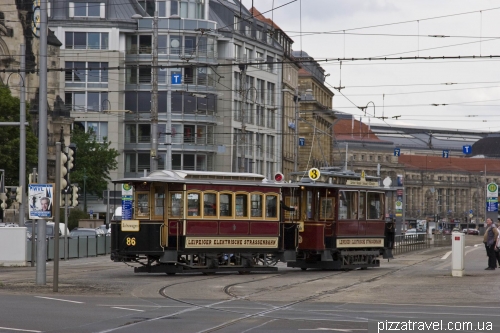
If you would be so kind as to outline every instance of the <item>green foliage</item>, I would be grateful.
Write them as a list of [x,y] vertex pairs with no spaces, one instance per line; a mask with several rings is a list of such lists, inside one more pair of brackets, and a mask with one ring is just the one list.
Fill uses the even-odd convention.
[[[89,215],[87,214],[82,210],[75,208],[71,208],[73,209],[69,209],[68,226],[68,228],[70,231],[79,226],[78,225],[79,220],[84,219],[88,219]],[[61,221],[64,221],[64,210],[65,209],[61,208]]]
[[[19,170],[20,148],[20,130],[19,126],[3,126],[0,131],[0,167],[5,170],[5,185],[10,186],[19,186]],[[0,84],[0,122],[20,122],[20,99],[12,96],[10,90],[7,86]],[[32,170],[32,168],[37,166],[38,154],[38,141],[33,132],[32,127],[26,126],[26,163],[25,167],[27,176]],[[26,121],[30,121],[29,113],[26,113]],[[30,107],[26,105],[26,111]]]
[[75,167],[71,172],[71,183],[78,183],[81,188],[79,202],[83,203],[84,178],[85,176],[86,190],[87,193],[96,195],[102,199],[102,193],[107,189],[107,185],[111,180],[108,172],[117,169],[118,164],[116,159],[120,154],[115,148],[110,148],[111,142],[105,137],[101,143],[97,141],[95,135],[91,130],[84,132],[81,128],[76,127],[72,134],[71,142],[77,145],[76,157],[74,163]]

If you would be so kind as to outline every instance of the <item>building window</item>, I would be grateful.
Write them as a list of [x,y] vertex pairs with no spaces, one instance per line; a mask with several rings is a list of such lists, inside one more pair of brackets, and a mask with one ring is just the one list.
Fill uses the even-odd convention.
[[65,102],[66,106],[70,107],[72,111],[83,112],[92,111],[97,112],[105,110],[109,107],[108,98],[108,92],[82,91],[80,92],[74,91],[72,92],[65,92]]
[[234,16],[233,21],[233,28],[235,32],[236,30],[236,32],[240,30],[240,18],[238,16]]
[[267,127],[270,128],[274,129],[275,127],[275,110],[273,109],[268,109],[267,112]]
[[81,82],[104,83],[108,82],[108,62],[65,62],[65,82]]
[[352,155],[352,160],[356,160],[356,155]]
[[106,122],[84,121],[86,122],[75,122],[75,124],[74,125],[80,128],[86,132],[92,133],[92,135],[98,142],[102,142],[106,140],[108,136],[108,123]]
[[91,32],[65,32],[65,49],[109,49],[109,33]]
[[275,84],[270,82],[268,82],[267,85],[267,105],[273,106],[275,102]]
[[75,2],[74,5],[74,16],[77,17],[99,17],[101,16],[101,12],[100,7],[101,9],[101,4],[92,2],[91,3],[83,2]]

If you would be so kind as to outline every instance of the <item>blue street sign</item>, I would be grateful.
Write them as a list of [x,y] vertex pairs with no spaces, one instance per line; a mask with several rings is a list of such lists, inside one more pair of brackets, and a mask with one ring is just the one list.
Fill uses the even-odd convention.
[[394,156],[400,156],[400,148],[395,148],[394,151]]
[[442,153],[442,157],[444,158],[448,158],[449,156],[449,150],[443,150]]
[[299,143],[298,141],[299,146],[305,146],[305,138],[301,137],[300,139],[299,137]]
[[89,211],[90,214],[93,214],[93,210],[91,208]]
[[463,153],[466,154],[471,154],[472,152],[472,146],[470,145],[464,145],[463,148]]
[[473,210],[472,209],[468,212],[471,214],[473,214]]
[[171,84],[174,85],[181,84],[182,82],[182,78],[181,74],[177,74],[173,73],[171,75]]

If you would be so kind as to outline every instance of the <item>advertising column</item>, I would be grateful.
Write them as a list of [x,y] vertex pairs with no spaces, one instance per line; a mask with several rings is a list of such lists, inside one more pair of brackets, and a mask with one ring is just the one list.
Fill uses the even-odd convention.
[[493,223],[497,223],[498,217],[498,185],[495,183],[489,183],[486,187],[486,217],[484,218],[491,218],[493,222]]

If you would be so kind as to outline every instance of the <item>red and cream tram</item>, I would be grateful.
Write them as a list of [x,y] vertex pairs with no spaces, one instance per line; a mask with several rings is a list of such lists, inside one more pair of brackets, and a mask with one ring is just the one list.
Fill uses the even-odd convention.
[[293,182],[272,181],[259,174],[186,171],[156,171],[146,177],[115,180],[130,197],[124,197],[121,220],[111,221],[112,248],[111,255],[113,261],[134,261],[142,265],[135,268],[136,272],[163,272],[169,274],[195,272],[239,271],[239,272],[276,270],[275,264],[279,261],[286,262],[289,267],[332,269],[348,269],[374,267],[378,266],[380,255],[391,258],[391,238],[392,224],[384,222],[385,193],[375,180],[366,180],[358,174],[348,173],[325,169],[319,170],[312,177],[297,173]]

